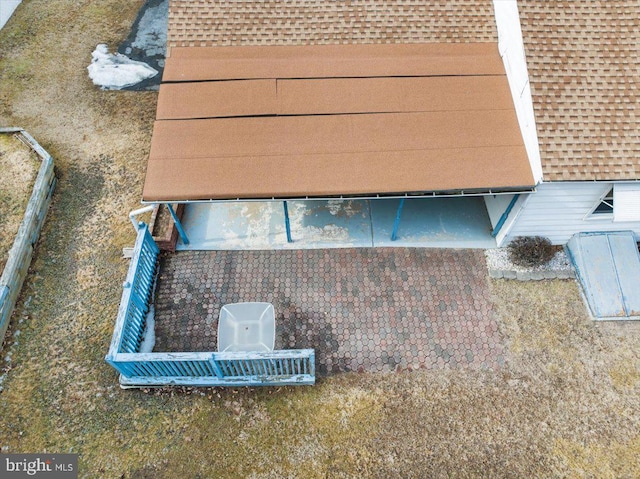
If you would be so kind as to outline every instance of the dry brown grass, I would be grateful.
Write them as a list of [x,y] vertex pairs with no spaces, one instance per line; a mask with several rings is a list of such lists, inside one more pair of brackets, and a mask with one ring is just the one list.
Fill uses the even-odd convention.
[[156,100],[155,93],[101,92],[93,87],[84,72],[94,46],[101,41],[114,45],[123,38],[142,0],[76,1],[26,0],[5,30],[0,31],[0,124],[26,127],[53,155],[61,174],[51,211],[11,329],[22,331],[11,347],[12,356],[0,396],[0,444],[6,452],[79,452],[82,477],[166,478],[194,477],[640,477],[640,387],[639,330],[602,327],[589,320],[574,281],[521,282],[492,281],[492,295],[509,350],[506,367],[499,371],[442,370],[386,375],[345,375],[323,380],[316,387],[249,390],[121,391],[115,373],[104,362],[127,264],[120,257],[120,247],[132,244],[134,235],[126,214],[138,205]]
[[1,273],[25,212],[40,165],[39,157],[28,147],[12,134],[0,134],[0,264],[0,273]]

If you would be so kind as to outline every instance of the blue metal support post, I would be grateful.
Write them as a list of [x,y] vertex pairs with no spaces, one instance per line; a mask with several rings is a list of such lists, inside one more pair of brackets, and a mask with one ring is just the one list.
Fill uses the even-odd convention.
[[397,211],[392,234],[391,237],[391,241],[396,241],[401,215],[405,199],[406,198],[402,198],[400,201]]
[[491,234],[492,237],[496,237],[499,233],[516,203],[519,198],[520,194],[515,194],[511,200],[504,213],[503,213]]
[[284,208],[285,224],[287,239],[288,243],[292,243],[293,242],[291,234],[290,222],[289,217],[289,213],[288,208],[287,201],[284,201],[283,204]]
[[180,221],[175,212],[171,204],[167,203],[166,205],[171,215],[180,237],[182,241],[185,245],[190,243],[187,236]]

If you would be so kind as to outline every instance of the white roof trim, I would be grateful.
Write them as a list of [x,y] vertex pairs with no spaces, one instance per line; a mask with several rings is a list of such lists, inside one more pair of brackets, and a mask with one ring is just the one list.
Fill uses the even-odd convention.
[[493,0],[495,18],[498,35],[499,52],[504,64],[521,132],[527,153],[536,185],[543,180],[542,164],[533,103],[519,13],[516,0]]

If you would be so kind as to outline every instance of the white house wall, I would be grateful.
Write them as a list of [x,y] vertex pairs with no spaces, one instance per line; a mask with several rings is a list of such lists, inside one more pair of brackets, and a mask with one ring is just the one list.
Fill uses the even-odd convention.
[[517,199],[509,212],[502,225],[499,225],[501,218],[508,210],[509,206],[515,195],[488,195],[483,197],[493,230],[498,230],[495,236],[496,243],[498,247],[503,246],[508,236],[508,233],[513,224],[517,219],[521,210],[527,199],[528,194],[519,194]]
[[614,221],[618,222],[627,221],[631,221],[640,222],[640,182],[629,184],[622,183],[616,184],[614,190]]
[[495,229],[499,222],[502,216],[505,212],[509,205],[514,195],[489,195],[483,197],[485,203],[492,227]]
[[518,120],[536,184],[542,180],[542,173],[541,160],[528,72],[519,14],[516,0],[493,0],[498,36],[499,51],[504,63]]
[[509,229],[507,241],[517,236],[534,236],[538,235],[547,237],[555,244],[565,244],[573,234],[580,232],[594,232],[632,230],[640,239],[640,221],[614,222],[613,215],[600,219],[589,215],[599,201],[612,187],[612,183],[580,182],[551,182],[538,185],[537,192],[530,194],[519,213],[514,225]]

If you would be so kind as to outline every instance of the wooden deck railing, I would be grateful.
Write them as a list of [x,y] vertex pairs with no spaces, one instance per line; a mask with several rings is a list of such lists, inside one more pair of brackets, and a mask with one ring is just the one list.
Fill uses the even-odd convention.
[[241,352],[227,353],[215,352],[119,354],[117,362],[110,362],[122,375],[120,382],[122,386],[153,386],[172,385],[195,386],[248,386],[313,384],[315,380],[314,359],[314,350],[281,350],[268,353],[249,353]]
[[282,385],[306,385],[315,383],[315,355],[313,349],[295,350],[277,350],[269,353],[249,352],[190,352],[138,353],[143,338],[147,315],[152,298],[159,251],[145,224],[140,223],[138,234],[126,281],[123,286],[123,293],[110,348],[105,360],[120,373],[120,384],[124,387],[137,387],[175,385],[194,386],[259,386]]
[[8,254],[7,261],[3,268],[0,264],[0,343],[6,332],[16,303],[32,259],[35,245],[38,240],[52,197],[56,182],[53,159],[32,136],[21,128],[0,128],[0,134],[14,134],[40,157],[41,163],[27,207],[12,246]]

